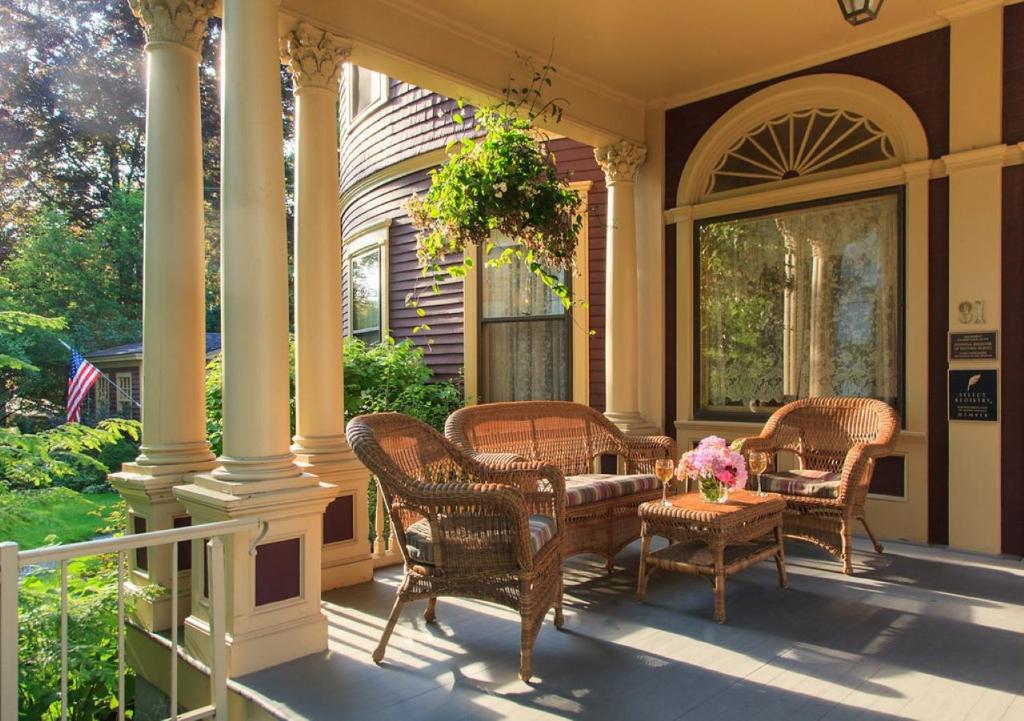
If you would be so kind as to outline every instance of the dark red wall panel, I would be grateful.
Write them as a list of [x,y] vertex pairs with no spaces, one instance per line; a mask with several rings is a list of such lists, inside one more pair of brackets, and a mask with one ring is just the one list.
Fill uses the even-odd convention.
[[1024,164],[1003,169],[1002,281],[1002,314],[1003,322],[1001,356],[1003,378],[1002,383],[1001,422],[1002,467],[1001,482],[1002,512],[1002,552],[1024,556]]
[[928,265],[929,287],[928,318],[928,469],[928,542],[935,544],[947,544],[949,535],[948,476],[949,433],[947,417],[947,339],[949,328],[949,178],[931,179],[929,186],[929,252]]
[[1004,56],[1003,99],[1003,138],[1005,143],[1011,144],[1024,141],[1024,4],[1015,4],[1004,7],[1004,35],[1003,52]]

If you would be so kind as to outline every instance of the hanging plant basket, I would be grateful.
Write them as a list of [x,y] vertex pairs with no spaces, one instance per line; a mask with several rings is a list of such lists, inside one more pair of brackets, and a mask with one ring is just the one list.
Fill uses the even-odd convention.
[[[474,121],[482,135],[449,142],[449,159],[432,173],[432,185],[424,196],[413,196],[405,206],[417,231],[417,252],[426,276],[431,277],[434,291],[439,291],[439,283],[447,277],[464,277],[473,264],[466,256],[462,264],[444,265],[448,255],[463,254],[469,245],[481,247],[489,265],[502,265],[519,259],[550,288],[567,308],[573,303],[571,293],[563,278],[573,270],[573,261],[583,221],[580,195],[558,174],[554,155],[548,151],[546,136],[534,126],[538,118],[560,119],[562,110],[554,100],[541,104],[542,89],[550,86],[554,68],[547,64],[541,71],[534,71],[531,85],[507,91],[503,104],[475,110]],[[497,257],[488,257],[496,234],[513,242]],[[461,103],[452,120],[461,126],[464,122]]]

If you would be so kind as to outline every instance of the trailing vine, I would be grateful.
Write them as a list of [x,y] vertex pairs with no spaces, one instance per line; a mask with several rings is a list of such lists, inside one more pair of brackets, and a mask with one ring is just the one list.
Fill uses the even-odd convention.
[[[555,155],[548,150],[549,137],[536,127],[538,121],[561,121],[564,99],[545,97],[557,70],[549,61],[538,70],[527,58],[520,58],[530,74],[530,82],[518,86],[511,76],[500,104],[475,109],[473,120],[482,135],[452,140],[448,143],[449,160],[431,172],[432,184],[425,196],[414,195],[404,204],[417,233],[417,255],[433,293],[440,293],[440,283],[449,278],[464,278],[473,267],[473,260],[464,254],[467,246],[483,247],[487,265],[494,267],[520,261],[548,287],[567,309],[575,302],[565,278],[574,271],[574,256],[583,221],[580,196],[557,172]],[[496,233],[512,242],[495,257],[491,257]],[[466,124],[464,103],[459,101],[451,119],[458,125]],[[426,314],[415,292],[406,299],[422,319]],[[447,256],[463,253],[462,263],[445,264]],[[428,330],[425,322],[413,330]]]

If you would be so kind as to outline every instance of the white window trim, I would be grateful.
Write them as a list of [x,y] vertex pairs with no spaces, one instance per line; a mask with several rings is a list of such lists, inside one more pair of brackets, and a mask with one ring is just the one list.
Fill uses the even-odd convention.
[[346,336],[353,337],[352,296],[352,272],[351,263],[353,258],[368,250],[376,248],[380,251],[381,294],[380,311],[381,339],[390,336],[389,310],[389,229],[392,223],[392,218],[386,218],[380,221],[363,226],[343,238],[343,261],[348,280],[345,295],[345,302],[348,309],[348,324]]
[[346,112],[349,128],[353,127],[369,116],[389,99],[389,93],[390,81],[388,76],[383,73],[367,68],[362,68],[373,73],[373,82],[378,92],[378,98],[357,114],[355,107],[356,100],[355,93],[355,80],[356,74],[355,70],[358,66],[352,63],[347,63],[345,69],[345,78],[347,95]]

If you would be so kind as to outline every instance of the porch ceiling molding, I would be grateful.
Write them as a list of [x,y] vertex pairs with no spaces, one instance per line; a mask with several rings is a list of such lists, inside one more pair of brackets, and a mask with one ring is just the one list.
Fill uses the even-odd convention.
[[[303,20],[353,40],[351,62],[450,97],[463,99],[470,104],[486,104],[500,98],[512,72],[525,73],[516,56],[532,56],[540,64],[546,60],[498,38],[493,38],[455,19],[443,16],[425,7],[400,0],[363,0],[347,3],[327,3],[320,0],[283,0],[282,16],[292,21]],[[555,93],[566,100],[562,121],[550,129],[596,147],[622,139],[644,140],[644,104],[642,100],[618,92],[581,74],[559,67]]]
[[[774,84],[741,101],[711,126],[698,143],[686,164],[676,194],[677,205],[688,205],[703,202],[708,178],[722,157],[743,136],[759,125],[787,113],[813,108],[832,108],[853,112],[868,119],[882,130],[891,142],[895,155],[892,165],[928,159],[928,147],[924,129],[917,115],[901,97],[881,84],[857,76],[829,73],[801,77]],[[758,190],[806,183],[813,179],[863,172],[866,166],[856,166],[831,173],[824,172],[801,178],[779,181],[768,186],[757,186]],[[753,188],[727,193],[713,194],[708,200],[751,192]]]

